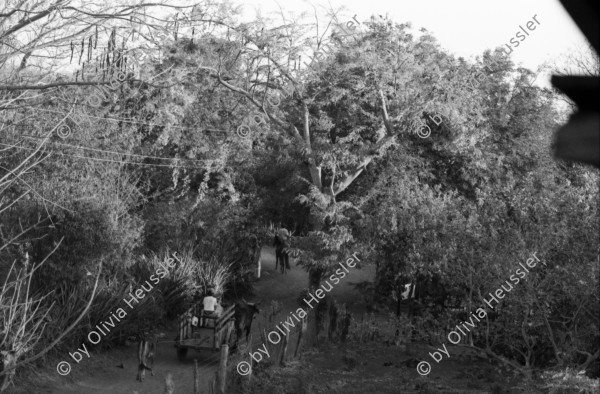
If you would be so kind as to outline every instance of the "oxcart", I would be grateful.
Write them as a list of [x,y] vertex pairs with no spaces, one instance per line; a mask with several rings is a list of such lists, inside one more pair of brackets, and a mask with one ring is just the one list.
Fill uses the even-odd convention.
[[[206,316],[201,317],[202,305],[194,304],[179,317],[179,333],[175,341],[178,359],[183,362],[189,349],[218,351],[222,344],[232,344],[234,340],[234,319],[235,305],[227,306],[219,318]],[[192,321],[195,316],[199,319],[196,326],[192,325]]]

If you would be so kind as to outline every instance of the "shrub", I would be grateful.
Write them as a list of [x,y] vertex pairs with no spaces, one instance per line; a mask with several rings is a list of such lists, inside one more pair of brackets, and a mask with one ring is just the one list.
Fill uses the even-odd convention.
[[105,261],[106,277],[121,277],[129,265],[135,248],[141,235],[141,225],[137,219],[131,217],[123,218],[117,223],[109,217],[103,208],[81,204],[77,211],[85,214],[67,212],[61,217],[53,217],[53,226],[39,230],[36,241],[32,242],[33,250],[32,261],[41,261],[55,246],[62,239],[60,247],[41,268],[38,278],[34,284],[36,290],[45,293],[55,289],[63,284],[69,287],[76,287],[86,280],[89,271],[93,270],[99,260]]
[[585,371],[576,372],[572,369],[568,368],[566,370],[554,372],[548,371],[544,372],[541,377],[546,383],[544,388],[549,389],[549,394],[566,394],[576,392],[578,393],[591,394],[600,392],[600,381],[588,378],[585,374]]
[[[176,252],[175,267],[171,269],[166,277],[160,279],[156,285],[156,293],[153,293],[156,302],[155,306],[156,310],[153,319],[162,321],[174,319],[186,309],[187,305],[191,300],[193,296],[195,287],[194,280],[194,272],[196,268],[196,261],[188,257],[191,252],[184,250],[181,254]],[[142,255],[130,271],[137,289],[155,273],[173,254],[169,248],[165,248],[157,253],[151,251],[149,257]]]

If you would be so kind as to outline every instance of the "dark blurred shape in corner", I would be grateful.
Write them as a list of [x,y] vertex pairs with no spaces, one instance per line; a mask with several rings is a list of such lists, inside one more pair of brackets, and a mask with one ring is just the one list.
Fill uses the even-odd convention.
[[[593,165],[600,168],[600,114],[599,109],[600,99],[600,77],[574,76],[559,76],[553,75],[551,80],[553,85],[565,94],[577,104],[579,110],[571,116],[567,124],[562,127],[557,131],[555,143],[555,155],[559,158]],[[599,0],[559,0],[598,54],[600,37],[599,33],[600,5]]]

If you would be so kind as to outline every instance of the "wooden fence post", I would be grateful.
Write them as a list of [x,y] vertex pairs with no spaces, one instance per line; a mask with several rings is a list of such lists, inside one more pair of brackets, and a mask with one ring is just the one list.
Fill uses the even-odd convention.
[[215,387],[216,377],[213,379],[209,379],[209,393],[211,394],[215,394]]
[[284,335],[283,341],[281,349],[280,356],[279,364],[280,366],[284,366],[286,355],[288,343],[288,335]]
[[[262,330],[259,330],[261,338],[266,349],[269,349],[270,346],[269,345],[270,342],[268,342],[267,337],[266,329],[263,328]],[[252,349],[248,349],[249,355]],[[260,325],[259,328],[260,329]]]
[[249,358],[248,360],[249,370],[245,377],[247,379],[247,383],[251,381],[252,374],[253,358],[251,357],[252,351],[252,334],[250,334],[246,348],[246,355],[247,353]]
[[351,321],[351,314],[346,311],[346,314],[342,322],[342,325],[340,338],[342,343],[346,343],[347,338],[349,333],[349,329]]
[[174,385],[171,373],[167,373],[166,377],[165,378],[165,389],[164,394],[174,394]]
[[337,327],[338,309],[336,301],[332,301],[330,305],[329,314],[330,322],[329,320],[328,339],[331,342],[334,338]]
[[221,346],[221,351],[219,368],[218,375],[218,386],[219,394],[225,394],[226,385],[227,379],[226,381],[227,369],[227,363],[229,347],[226,343]]
[[303,337],[305,334],[307,330],[308,325],[307,322],[307,318],[306,316],[302,318],[302,324],[299,331],[297,344],[296,347],[294,354],[294,358],[296,358],[302,342]]
[[316,340],[319,344],[319,334],[324,329],[325,315],[326,311],[327,313],[329,299],[327,295],[321,303],[317,304],[314,313],[315,318]]
[[197,359],[194,359],[194,394],[200,394],[200,376],[198,366]]

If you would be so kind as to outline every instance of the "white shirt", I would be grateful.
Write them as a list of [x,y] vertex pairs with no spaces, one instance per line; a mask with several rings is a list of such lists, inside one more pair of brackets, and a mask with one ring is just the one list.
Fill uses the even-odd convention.
[[211,311],[211,312],[215,311],[215,307],[217,303],[217,299],[216,298],[211,296],[208,296],[203,299],[203,309],[206,311]]

